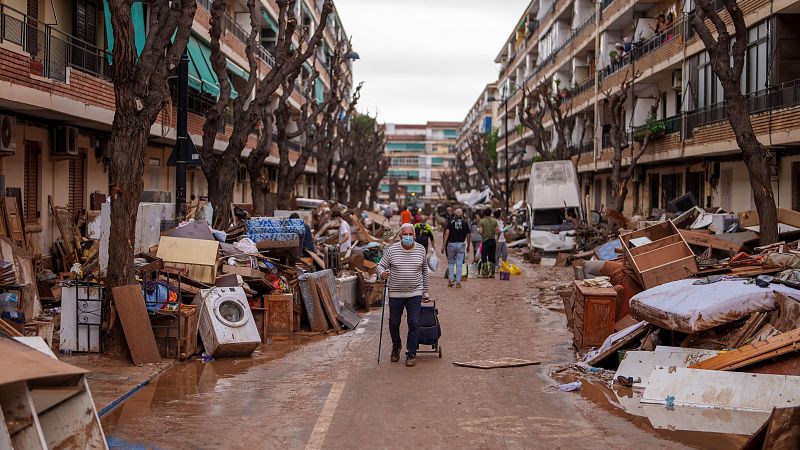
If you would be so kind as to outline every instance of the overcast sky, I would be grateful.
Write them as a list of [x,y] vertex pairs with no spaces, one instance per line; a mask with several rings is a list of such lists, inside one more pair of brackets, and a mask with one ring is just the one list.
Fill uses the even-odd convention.
[[365,81],[359,110],[379,111],[379,121],[399,123],[423,123],[427,121],[462,121],[486,84],[497,80],[498,68],[494,60],[528,3],[522,0],[334,0],[345,30],[352,38],[353,48],[362,58],[354,63],[354,82]]

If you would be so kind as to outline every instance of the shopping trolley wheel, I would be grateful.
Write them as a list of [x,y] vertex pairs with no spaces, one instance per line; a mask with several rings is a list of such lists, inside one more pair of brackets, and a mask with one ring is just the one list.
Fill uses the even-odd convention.
[[442,359],[442,348],[440,344],[438,347],[438,358]]

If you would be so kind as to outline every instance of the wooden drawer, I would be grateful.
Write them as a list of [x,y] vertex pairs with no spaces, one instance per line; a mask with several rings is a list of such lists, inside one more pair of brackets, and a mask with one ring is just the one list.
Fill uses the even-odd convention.
[[[694,254],[671,220],[630,233],[620,235],[623,253],[633,269],[643,287],[647,289],[669,282],[687,278],[698,271],[696,260]],[[652,242],[634,247],[631,243],[632,239],[647,237]]]

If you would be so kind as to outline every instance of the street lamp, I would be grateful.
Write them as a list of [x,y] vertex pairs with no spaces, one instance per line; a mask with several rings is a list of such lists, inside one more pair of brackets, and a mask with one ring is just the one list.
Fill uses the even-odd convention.
[[[506,214],[510,217],[510,204],[509,206],[511,192],[510,191],[509,155],[508,134],[508,97],[507,92],[508,82],[503,87],[502,99],[496,99],[492,96],[488,96],[487,102],[495,102],[502,101],[504,105],[504,130],[505,152],[505,206]],[[516,83],[512,83],[517,87],[524,90],[524,88]]]

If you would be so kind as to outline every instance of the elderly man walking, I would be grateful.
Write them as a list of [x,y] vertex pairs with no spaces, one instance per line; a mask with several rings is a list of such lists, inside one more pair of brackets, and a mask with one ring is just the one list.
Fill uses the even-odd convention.
[[406,223],[400,227],[401,241],[393,244],[386,248],[377,269],[377,273],[383,280],[387,280],[388,288],[390,317],[389,318],[389,328],[393,346],[391,356],[391,362],[399,362],[402,345],[400,333],[400,326],[404,308],[407,314],[408,329],[405,366],[410,367],[415,366],[415,361],[419,335],[419,324],[421,303],[429,301],[428,289],[429,285],[429,277],[426,256],[427,252],[423,246],[415,241],[415,233],[413,225]]

